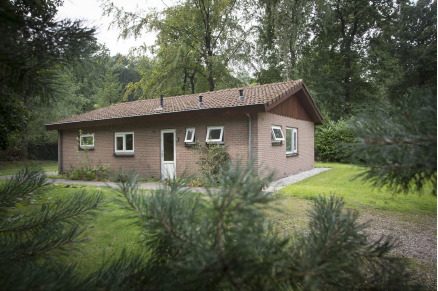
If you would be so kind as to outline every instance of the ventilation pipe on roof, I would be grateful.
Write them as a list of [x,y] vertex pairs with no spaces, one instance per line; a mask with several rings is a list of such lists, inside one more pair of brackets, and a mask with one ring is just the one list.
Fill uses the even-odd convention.
[[203,96],[201,95],[199,95],[199,107],[202,107],[203,105],[203,101],[202,100]]
[[160,95],[160,106],[154,110],[162,110],[163,108],[163,95]]
[[238,98],[239,102],[243,102],[244,100],[243,93],[243,89],[239,89],[239,100]]

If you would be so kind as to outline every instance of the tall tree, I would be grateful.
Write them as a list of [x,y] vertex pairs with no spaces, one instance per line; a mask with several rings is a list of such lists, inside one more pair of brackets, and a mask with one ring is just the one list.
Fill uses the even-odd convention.
[[[0,95],[2,118],[5,122],[6,128],[5,134],[0,135],[0,147],[6,148],[8,137],[14,129],[26,129],[22,111],[27,110],[26,106],[30,100],[37,97],[44,101],[53,94],[54,77],[59,68],[90,53],[94,50],[95,41],[93,28],[83,28],[81,21],[55,20],[57,8],[63,1],[42,0],[38,1],[10,1],[2,0],[0,9]],[[12,119],[15,123],[11,124]]]
[[[312,30],[314,37],[307,51],[307,56],[301,65],[312,86],[316,93],[316,98],[324,102],[332,119],[336,120],[343,116],[351,115],[356,107],[362,107],[381,98],[376,91],[375,85],[369,77],[368,50],[370,41],[382,32],[381,26],[390,18],[394,2],[389,0],[368,1],[362,0],[346,1],[340,0],[338,1],[318,1],[315,7],[315,12],[312,22]],[[332,91],[326,92],[327,88]]]
[[259,4],[262,9],[262,13],[259,17],[258,43],[259,49],[263,62],[268,68],[261,68],[257,76],[259,82],[264,83],[299,78],[296,65],[302,54],[305,45],[307,45],[310,37],[310,28],[309,24],[311,12],[314,8],[314,1],[290,0],[280,0],[272,1],[260,0]]
[[140,14],[136,13],[128,13],[108,2],[104,6],[105,14],[114,14],[116,23],[122,30],[122,38],[131,35],[139,37],[143,31],[158,31],[158,38],[156,51],[158,59],[157,63],[157,74],[165,73],[167,78],[158,77],[156,82],[161,85],[165,79],[170,80],[172,86],[178,85],[180,92],[186,90],[189,84],[191,92],[199,91],[196,86],[206,81],[208,90],[213,90],[218,87],[225,87],[230,82],[237,82],[230,75],[230,64],[246,57],[245,51],[248,44],[249,33],[244,27],[245,19],[237,11],[243,7],[238,0],[221,1],[201,0],[187,0],[158,12]]
[[372,62],[373,77],[377,78],[384,88],[384,94],[388,96],[391,100],[395,100],[408,93],[415,87],[425,87],[436,88],[437,74],[436,58],[437,52],[437,1],[421,0],[416,2],[404,1],[400,1],[398,6],[393,12],[391,19],[383,28],[383,33],[376,38],[371,43],[370,58]]

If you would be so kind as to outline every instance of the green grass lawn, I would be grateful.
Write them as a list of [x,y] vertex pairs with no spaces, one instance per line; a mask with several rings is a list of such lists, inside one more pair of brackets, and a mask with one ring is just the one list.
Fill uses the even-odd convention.
[[38,166],[42,168],[45,172],[53,171],[57,171],[58,169],[58,165],[57,161],[25,161],[27,162],[20,161],[16,161],[14,162],[0,162],[0,176],[5,175],[11,175],[16,174],[19,170],[25,166]]
[[102,265],[104,261],[110,261],[119,258],[124,249],[127,253],[140,251],[142,238],[142,229],[139,223],[139,218],[134,212],[127,209],[120,203],[121,199],[117,197],[114,191],[105,187],[95,187],[80,185],[52,185],[48,191],[40,195],[37,200],[39,203],[53,201],[63,196],[73,194],[78,191],[85,190],[90,193],[97,191],[101,191],[105,196],[105,202],[104,209],[98,213],[96,217],[90,219],[88,224],[84,225],[86,229],[79,238],[86,238],[85,242],[77,244],[75,250],[65,258],[70,263],[75,264],[80,272],[87,275],[98,270]]
[[[267,205],[261,207],[268,219],[276,224],[283,233],[290,234],[297,230],[306,230],[308,222],[307,210],[311,207],[311,199],[321,194],[334,194],[344,197],[348,207],[378,215],[404,215],[408,221],[418,220],[420,226],[424,217],[436,217],[437,198],[427,193],[421,195],[417,193],[401,194],[395,195],[387,190],[374,188],[369,183],[353,179],[363,170],[358,167],[342,164],[316,164],[320,167],[331,167],[332,169],[295,184],[286,187],[278,193],[274,194],[274,199]],[[114,191],[104,187],[95,187],[79,185],[52,185],[48,191],[39,197],[38,202],[51,201],[57,198],[85,189],[89,191],[102,191],[106,198],[106,204],[103,210],[86,225],[86,229],[82,236],[88,240],[77,245],[77,251],[66,257],[69,263],[74,263],[83,274],[89,274],[99,269],[103,262],[118,258],[124,249],[128,252],[140,252],[145,249],[142,242],[143,234],[139,219],[134,212],[123,207]],[[49,162],[42,165],[48,172],[57,162]],[[7,167],[9,171],[18,170],[19,166],[14,167]],[[0,180],[0,184],[6,182]]]
[[384,188],[376,188],[372,186],[370,182],[365,182],[359,179],[354,178],[364,170],[359,167],[345,164],[331,163],[324,164],[320,163],[316,167],[330,167],[332,169],[297,183],[288,186],[282,189],[280,193],[308,199],[312,199],[320,195],[326,195],[335,194],[343,197],[348,207],[358,209],[365,208],[406,213],[411,213],[432,215],[436,215],[437,211],[437,198],[431,195],[432,184],[422,193],[395,194]]

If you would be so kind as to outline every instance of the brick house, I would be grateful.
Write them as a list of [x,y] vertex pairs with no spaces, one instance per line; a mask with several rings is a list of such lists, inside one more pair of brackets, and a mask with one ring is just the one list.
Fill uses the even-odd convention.
[[198,157],[193,148],[194,142],[204,142],[208,144],[225,144],[232,160],[241,159],[244,163],[251,157],[257,170],[261,169],[275,172],[274,178],[278,179],[298,172],[312,169],[314,165],[314,126],[322,123],[322,116],[302,80],[298,80],[236,89],[227,89],[210,92],[157,99],[141,100],[113,105],[95,110],[66,119],[46,124],[46,130],[58,130],[58,149],[59,171],[63,172],[73,166],[78,166],[82,163],[108,165],[113,170],[134,168],[142,177],[166,178],[180,175],[185,171],[196,173],[198,169],[197,161]]

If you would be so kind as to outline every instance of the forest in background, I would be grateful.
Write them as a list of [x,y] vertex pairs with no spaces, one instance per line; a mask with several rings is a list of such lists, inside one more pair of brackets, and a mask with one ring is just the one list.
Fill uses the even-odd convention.
[[[119,102],[202,91],[303,78],[324,114],[325,123],[315,130],[315,147],[325,149],[329,159],[342,158],[341,147],[331,149],[327,147],[350,139],[349,160],[366,167],[361,175],[373,185],[398,192],[432,187],[436,197],[436,1],[326,1],[272,0],[244,1],[184,0],[162,11],[127,13],[106,0],[102,1],[105,14],[112,15],[123,37],[131,35],[140,37],[144,31],[156,30],[158,37],[155,46],[134,50],[129,56],[111,56],[106,48],[95,42],[95,28],[86,28],[80,20],[54,20],[61,0],[13,0],[0,2],[0,147],[6,151],[8,157],[29,158],[35,145],[46,148],[56,140],[56,133],[44,131],[44,123]],[[8,290],[139,290],[288,290],[292,289],[313,290],[422,290],[424,266],[389,253],[398,243],[390,237],[373,238],[366,233],[366,225],[358,220],[359,212],[346,209],[344,200],[333,195],[316,197],[309,215],[308,229],[289,229],[285,233],[269,222],[262,208],[280,212],[273,196],[263,190],[270,178],[260,179],[250,166],[229,163],[221,172],[218,183],[219,192],[193,193],[181,178],[168,181],[167,186],[147,194],[138,187],[139,175],[120,171],[113,199],[101,192],[65,186],[50,186],[46,176],[37,169],[25,168],[0,186],[0,285]],[[127,249],[111,259],[102,254],[102,262],[98,269],[86,274],[70,260],[86,232],[100,232],[91,219],[99,212],[117,214],[117,219],[142,228],[139,250]],[[117,213],[109,201],[130,213],[125,215]],[[422,230],[424,221],[415,213],[415,224]],[[114,228],[114,224],[106,222],[119,240],[123,235]]]
[[[435,108],[435,132],[436,128],[436,1],[348,0],[327,1],[269,0],[189,0],[179,1],[161,11],[147,11],[128,12],[106,0],[102,2],[103,13],[114,18],[113,24],[119,28],[121,37],[135,36],[140,39],[145,32],[153,31],[157,33],[157,41],[153,46],[136,48],[128,55],[113,55],[94,38],[95,28],[86,28],[80,20],[55,20],[57,9],[63,1],[43,1],[39,4],[23,1],[5,2],[0,15],[2,21],[0,59],[1,118],[3,158],[23,159],[30,158],[43,158],[36,155],[56,144],[57,133],[45,131],[43,124],[120,102],[177,95],[296,79],[303,79],[323,114],[326,124],[331,125],[365,116],[375,115],[377,111],[388,115],[392,112],[399,112],[406,102],[429,105]],[[424,116],[414,116],[426,125],[432,120],[421,120]],[[385,121],[384,125],[390,128],[394,125]]]

